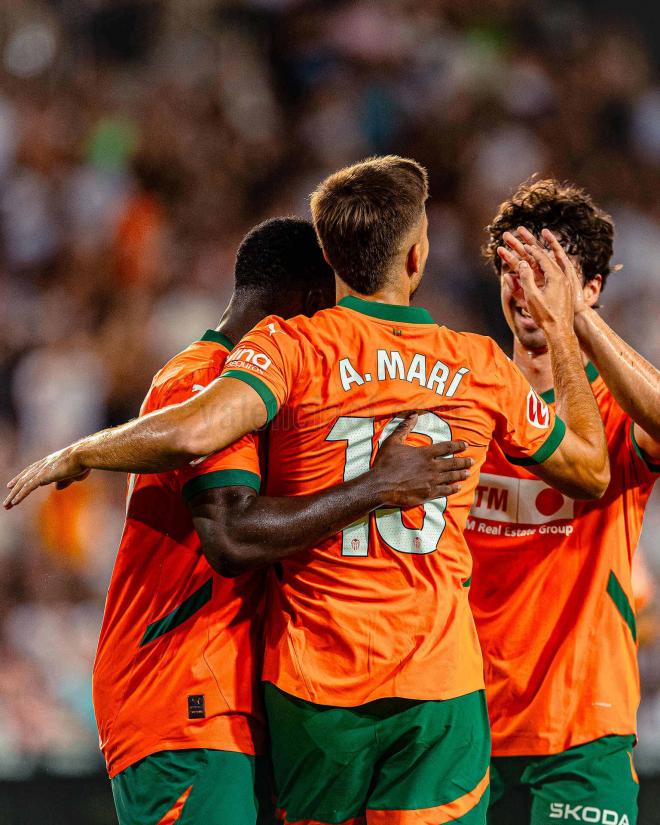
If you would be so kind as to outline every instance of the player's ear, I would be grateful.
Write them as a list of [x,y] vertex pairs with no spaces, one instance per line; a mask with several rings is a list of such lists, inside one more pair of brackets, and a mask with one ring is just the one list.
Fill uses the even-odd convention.
[[304,314],[310,317],[316,313],[316,312],[331,306],[322,288],[313,288],[307,292],[303,302],[303,308]]
[[597,306],[602,288],[602,276],[599,273],[585,283],[583,287],[583,292],[586,304],[591,307]]
[[412,278],[420,272],[422,256],[422,249],[420,241],[412,245],[409,250],[406,259],[406,267],[408,275]]

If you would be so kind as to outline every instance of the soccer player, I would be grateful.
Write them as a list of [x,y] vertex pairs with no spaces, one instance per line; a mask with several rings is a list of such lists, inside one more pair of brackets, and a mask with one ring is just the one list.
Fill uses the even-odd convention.
[[[283,500],[257,496],[262,476],[255,439],[251,434],[230,448],[165,474],[130,476],[126,523],[110,585],[93,675],[94,707],[120,825],[186,823],[242,825],[274,823],[267,762],[263,759],[265,726],[258,684],[261,655],[260,620],[265,579],[262,570],[224,579],[211,568],[233,575],[277,558],[283,544],[288,552],[320,540],[378,506],[417,502],[453,490],[437,482],[463,476],[466,459],[439,461],[401,442],[410,422],[381,451],[385,460],[355,481],[314,495]],[[145,414],[188,398],[218,378],[233,343],[269,312],[294,315],[331,304],[335,282],[308,221],[278,218],[257,226],[244,239],[236,255],[234,296],[219,325],[169,361],[155,377],[141,411]],[[227,521],[242,539],[222,531]],[[440,450],[449,453],[461,446],[451,443]],[[213,521],[217,510],[224,520]]]
[[[269,437],[268,495],[308,495],[365,472],[406,409],[420,411],[412,433],[423,443],[458,437],[469,443],[468,453],[479,466],[493,437],[512,457],[528,461],[538,474],[573,495],[600,496],[609,482],[607,452],[599,413],[583,369],[573,326],[573,294],[568,279],[546,255],[547,283],[540,290],[526,261],[518,266],[530,306],[548,338],[562,419],[536,396],[523,376],[490,339],[452,331],[435,323],[426,310],[408,305],[420,281],[428,253],[425,170],[413,161],[392,156],[367,160],[329,176],[312,195],[312,214],[324,253],[335,272],[339,305],[308,318],[268,318],[242,339],[226,363],[222,379],[186,403],[86,439],[29,467],[15,481],[7,505],[15,504],[38,485],[74,475],[89,467],[160,470],[223,447],[274,418]],[[456,823],[483,824],[488,798],[490,748],[481,656],[468,601],[472,562],[462,533],[478,479],[472,475],[450,501],[440,498],[415,509],[381,508],[313,547],[283,560],[267,616],[264,676],[278,798],[284,823]]]
[[536,321],[514,274],[521,258],[533,265],[547,248],[574,281],[574,327],[582,348],[584,367],[604,423],[613,477],[605,494],[599,501],[573,501],[532,476],[524,464],[509,457],[493,442],[486,458],[466,534],[475,562],[470,598],[483,651],[493,746],[490,825],[537,825],[576,820],[631,825],[636,821],[637,782],[632,759],[639,691],[631,569],[645,505],[660,467],[660,373],[610,329],[595,309],[611,267],[613,223],[582,190],[550,180],[538,180],[523,185],[500,208],[489,229],[488,255],[501,281],[502,309],[514,336],[513,360],[547,405],[554,405],[557,394],[551,366],[551,347],[546,334]]

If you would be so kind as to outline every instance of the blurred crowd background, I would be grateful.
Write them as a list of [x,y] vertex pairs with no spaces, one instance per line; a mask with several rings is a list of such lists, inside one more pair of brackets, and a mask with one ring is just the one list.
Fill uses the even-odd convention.
[[[134,417],[155,369],[218,320],[230,290],[234,252],[245,230],[268,215],[308,215],[307,194],[328,171],[371,154],[393,152],[412,156],[429,167],[431,254],[420,299],[443,324],[493,335],[508,351],[511,346],[498,303],[498,284],[480,255],[485,227],[501,199],[532,173],[569,179],[585,187],[616,221],[615,261],[621,264],[603,295],[603,312],[615,329],[656,364],[660,364],[660,114],[658,5],[636,3],[499,0],[383,0],[379,2],[315,2],[311,0],[6,0],[0,4],[0,479],[7,479],[24,463],[93,430]],[[123,478],[96,474],[86,483],[57,494],[44,491],[0,519],[0,777],[16,780],[44,771],[72,776],[101,770],[89,685],[103,602],[123,519]],[[644,699],[640,717],[639,768],[643,774],[660,774],[660,646],[656,583],[660,578],[660,499],[656,493],[648,512],[642,542],[645,567],[638,570]]]

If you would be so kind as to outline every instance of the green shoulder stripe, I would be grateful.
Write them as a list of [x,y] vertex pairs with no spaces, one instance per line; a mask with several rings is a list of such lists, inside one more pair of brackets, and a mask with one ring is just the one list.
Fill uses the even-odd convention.
[[259,493],[261,481],[259,475],[249,471],[237,469],[214,471],[198,476],[185,483],[182,489],[182,494],[186,502],[190,502],[193,497],[203,491],[210,489],[234,486],[245,486],[250,487]]
[[179,626],[202,608],[212,598],[212,587],[213,581],[210,577],[206,582],[166,616],[148,625],[140,643],[140,647],[144,646]]
[[278,411],[278,403],[276,398],[272,391],[263,381],[253,374],[238,370],[231,370],[223,372],[222,377],[228,377],[240,380],[246,383],[254,389],[260,396],[266,407],[268,417],[267,422],[271,421]]
[[650,459],[642,450],[639,446],[635,438],[634,431],[634,423],[631,419],[630,426],[630,436],[633,447],[638,456],[645,464],[651,472],[660,473],[660,464],[653,463]]
[[626,594],[613,571],[611,571],[608,581],[607,588],[607,592],[613,600],[615,606],[628,626],[632,635],[633,640],[637,642],[637,633],[635,616],[634,611]]
[[566,430],[566,426],[563,420],[557,416],[553,428],[545,442],[541,446],[532,456],[521,458],[514,457],[505,454],[507,459],[511,464],[519,466],[528,466],[543,463],[556,451],[564,437]]

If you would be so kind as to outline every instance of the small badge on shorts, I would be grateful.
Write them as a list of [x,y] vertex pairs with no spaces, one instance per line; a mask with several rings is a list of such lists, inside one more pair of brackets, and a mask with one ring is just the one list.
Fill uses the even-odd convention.
[[205,718],[205,696],[203,695],[188,695],[188,719],[194,719]]

